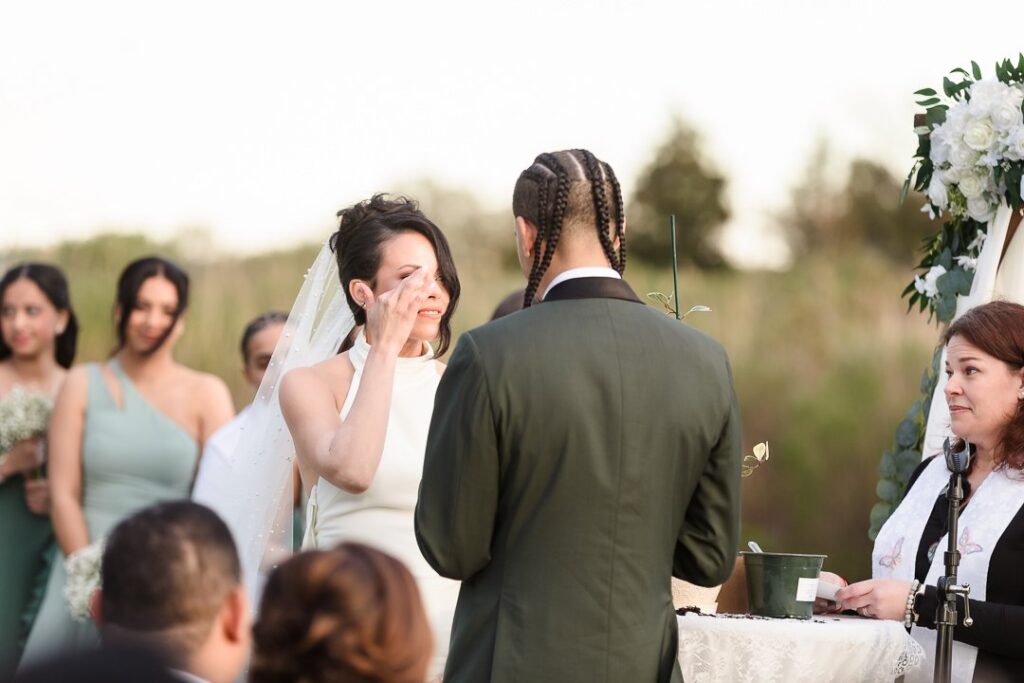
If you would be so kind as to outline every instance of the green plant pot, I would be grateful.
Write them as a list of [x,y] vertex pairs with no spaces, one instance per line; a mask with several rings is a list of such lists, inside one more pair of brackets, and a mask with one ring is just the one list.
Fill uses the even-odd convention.
[[740,553],[744,560],[750,613],[759,616],[806,619],[812,616],[817,584],[825,555],[790,554],[784,553],[756,553],[744,551]]

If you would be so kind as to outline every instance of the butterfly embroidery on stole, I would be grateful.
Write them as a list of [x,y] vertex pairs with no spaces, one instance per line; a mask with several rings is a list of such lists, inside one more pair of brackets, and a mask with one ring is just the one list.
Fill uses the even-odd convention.
[[969,527],[964,527],[958,541],[958,549],[962,555],[966,555],[984,551],[983,547],[971,540],[970,530]]
[[888,569],[890,574],[903,560],[902,548],[904,543],[905,537],[900,537],[894,545],[890,553],[886,554],[879,558],[878,562],[880,566]]

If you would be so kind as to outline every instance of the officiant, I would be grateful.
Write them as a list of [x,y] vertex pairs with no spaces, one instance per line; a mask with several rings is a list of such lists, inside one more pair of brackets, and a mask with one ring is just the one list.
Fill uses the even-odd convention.
[[[999,300],[972,309],[951,324],[944,336],[947,351],[945,397],[950,411],[952,432],[972,449],[958,542],[961,558],[957,579],[971,586],[969,608],[974,625],[954,628],[953,677],[955,681],[1017,681],[1024,666],[1019,637],[1024,630],[1024,580],[1020,571],[1024,558],[1024,306]],[[837,595],[840,609],[855,609],[864,617],[903,620],[929,656],[935,651],[936,579],[945,574],[942,550],[946,548],[948,502],[945,491],[950,476],[943,458],[934,456],[924,461],[911,476],[905,497],[878,534],[872,559],[873,579],[856,583],[840,590]],[[931,681],[931,664],[919,668],[923,680]],[[965,615],[963,601],[958,599],[958,615]]]

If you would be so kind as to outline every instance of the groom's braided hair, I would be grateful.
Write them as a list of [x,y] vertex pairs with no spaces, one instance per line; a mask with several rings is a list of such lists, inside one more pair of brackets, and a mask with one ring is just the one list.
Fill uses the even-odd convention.
[[[621,188],[612,168],[585,149],[540,154],[531,166],[520,174],[513,195],[513,211],[515,216],[524,218],[537,227],[537,233],[533,246],[533,262],[524,295],[524,308],[532,305],[542,279],[548,269],[563,232],[572,232],[582,226],[593,226],[610,265],[620,274],[624,271],[626,260],[626,246],[624,230],[624,215]],[[610,202],[614,205],[614,238],[612,231],[612,213],[609,207]],[[614,239],[618,238],[619,248],[616,254]]]

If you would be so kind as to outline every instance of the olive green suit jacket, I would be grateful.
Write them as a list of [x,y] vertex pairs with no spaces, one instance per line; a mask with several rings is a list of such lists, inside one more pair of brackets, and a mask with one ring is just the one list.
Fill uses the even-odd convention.
[[415,519],[417,540],[426,559],[441,575],[462,580],[444,679],[446,683],[522,681],[532,683],[681,681],[677,658],[677,626],[670,593],[671,574],[703,586],[723,583],[733,567],[739,535],[740,424],[729,364],[723,349],[707,336],[643,304],[622,280],[584,277],[557,285],[540,304],[462,334],[437,391]]

